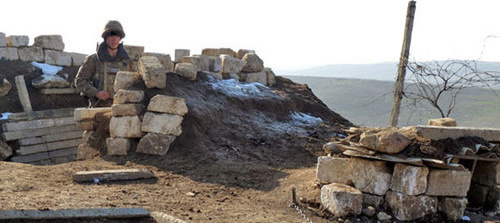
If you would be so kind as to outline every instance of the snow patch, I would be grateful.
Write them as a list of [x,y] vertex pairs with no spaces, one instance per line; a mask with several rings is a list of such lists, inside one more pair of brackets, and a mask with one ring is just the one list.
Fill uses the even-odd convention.
[[42,70],[43,74],[52,75],[58,74],[56,73],[60,71],[63,69],[63,68],[59,66],[49,65],[51,64],[42,63],[32,62],[31,64],[36,67]]
[[238,81],[233,79],[221,80],[217,80],[213,77],[209,77],[210,81],[209,80],[209,85],[215,90],[221,93],[229,96],[238,97],[279,97],[271,91],[270,88],[260,83],[241,83]]
[[1,120],[7,120],[9,116],[13,114],[14,113],[7,112],[6,113],[2,113],[0,119]]
[[290,116],[291,118],[296,125],[303,126],[315,125],[319,124],[324,121],[320,118],[316,117],[300,112],[294,112],[290,114]]
[[286,133],[292,135],[296,134],[303,135],[307,135],[307,127],[312,127],[318,125],[322,122],[322,118],[315,117],[304,113],[298,112],[294,112],[289,114],[290,120],[285,122],[273,122],[268,125],[261,125],[265,128],[274,132],[281,132]]

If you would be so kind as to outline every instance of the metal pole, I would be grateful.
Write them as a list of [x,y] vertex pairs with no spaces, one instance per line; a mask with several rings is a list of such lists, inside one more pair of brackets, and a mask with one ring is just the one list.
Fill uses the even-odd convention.
[[416,6],[416,1],[409,1],[408,5],[404,35],[404,37],[400,59],[398,69],[398,74],[397,79],[395,85],[394,95],[394,99],[391,112],[390,126],[395,127],[398,125],[398,121],[400,109],[400,105],[403,93],[405,74],[406,76],[406,69],[408,61],[409,51],[410,49],[411,37],[413,26],[414,17]]

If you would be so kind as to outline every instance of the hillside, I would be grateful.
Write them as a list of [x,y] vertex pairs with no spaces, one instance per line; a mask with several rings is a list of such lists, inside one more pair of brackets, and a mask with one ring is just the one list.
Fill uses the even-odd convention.
[[[389,81],[337,78],[295,76],[285,76],[296,82],[307,84],[318,97],[330,108],[358,125],[365,126],[387,126],[389,122],[393,97],[392,93],[395,84]],[[466,89],[458,96],[459,100],[456,107],[452,113],[459,126],[500,128],[500,90],[495,90],[496,95],[488,89]],[[426,124],[429,118],[438,118],[438,113],[430,108],[426,103],[415,111],[411,112],[408,108],[402,107],[401,114],[399,121],[399,126]]]

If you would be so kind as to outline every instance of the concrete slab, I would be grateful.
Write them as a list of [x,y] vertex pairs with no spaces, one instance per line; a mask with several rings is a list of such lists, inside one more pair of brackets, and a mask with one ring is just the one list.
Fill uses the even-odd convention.
[[145,169],[117,169],[115,170],[110,170],[88,171],[82,171],[78,172],[73,175],[73,180],[77,182],[93,182],[95,178],[101,181],[129,180],[142,179],[153,178],[155,177],[152,171]]
[[417,134],[425,138],[430,139],[437,140],[449,138],[456,139],[461,137],[472,136],[480,137],[486,140],[500,142],[500,129],[488,128],[482,128],[460,127],[433,126],[418,125],[417,128]]
[[82,138],[76,138],[78,139],[73,139],[67,140],[48,143],[29,146],[21,146],[20,149],[16,150],[17,155],[26,155],[38,153],[42,152],[46,152],[59,149],[76,147],[83,142]]
[[73,116],[75,108],[64,108],[62,109],[55,109],[49,110],[35,111],[28,113],[24,112],[16,113],[11,114],[8,118],[9,123],[10,122],[15,121],[23,121],[28,120],[28,116],[34,119],[40,119],[53,118],[66,117]]
[[82,131],[72,131],[70,132],[66,132],[54,134],[46,135],[35,137],[22,139],[18,140],[20,146],[26,146],[39,144],[58,141],[81,138],[83,133]]
[[75,131],[79,130],[79,129],[76,124],[72,124],[68,125],[58,126],[57,128],[51,127],[42,128],[20,131],[6,132],[2,133],[2,137],[7,141],[17,140],[18,139],[27,138],[45,135],[60,133],[65,132]]
[[37,129],[49,127],[60,126],[65,125],[74,124],[75,122],[72,117],[63,117],[59,118],[41,119],[29,121],[23,121],[12,123],[6,123],[2,125],[3,132],[20,131],[22,130]]
[[149,217],[149,211],[143,208],[100,208],[98,209],[71,209],[49,210],[0,210],[0,220],[33,220],[56,219],[60,219],[93,218],[136,218]]
[[70,148],[57,150],[45,152],[33,154],[22,156],[17,156],[10,159],[14,162],[27,163],[29,163],[37,161],[50,159],[72,155],[76,155],[78,151],[78,147],[72,147],[74,148]]

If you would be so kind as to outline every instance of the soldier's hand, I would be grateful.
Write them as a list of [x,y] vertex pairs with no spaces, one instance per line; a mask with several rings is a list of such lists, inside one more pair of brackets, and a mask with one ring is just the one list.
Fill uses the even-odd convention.
[[95,96],[99,99],[102,100],[106,100],[110,97],[110,93],[106,91],[98,91]]

